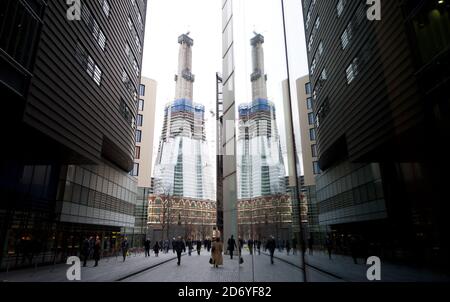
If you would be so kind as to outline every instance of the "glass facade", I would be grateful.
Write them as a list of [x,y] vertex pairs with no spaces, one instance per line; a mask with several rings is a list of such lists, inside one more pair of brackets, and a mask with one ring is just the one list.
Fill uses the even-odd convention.
[[99,236],[102,243],[102,255],[106,256],[118,254],[122,237],[127,236],[131,241],[133,237],[132,228],[135,222],[136,181],[126,173],[105,165],[91,166],[87,165],[79,166],[70,165],[61,167],[49,165],[47,166],[22,166],[21,173],[22,192],[27,192],[23,199],[23,208],[19,203],[17,210],[10,214],[6,208],[0,208],[0,214],[3,222],[7,222],[12,226],[7,233],[4,241],[6,249],[1,262],[1,270],[65,262],[68,256],[81,256],[81,244],[85,238]]

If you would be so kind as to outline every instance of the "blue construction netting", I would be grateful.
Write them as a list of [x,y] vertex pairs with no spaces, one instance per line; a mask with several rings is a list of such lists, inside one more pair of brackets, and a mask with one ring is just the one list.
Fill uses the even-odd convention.
[[239,116],[246,116],[253,113],[262,112],[270,112],[274,111],[275,113],[275,108],[274,106],[269,100],[265,99],[257,99],[250,104],[244,104],[240,105],[238,109],[239,111]]
[[181,112],[186,112],[198,114],[204,114],[205,110],[205,108],[203,105],[195,104],[189,99],[180,99],[176,100],[171,104],[170,109],[172,113]]

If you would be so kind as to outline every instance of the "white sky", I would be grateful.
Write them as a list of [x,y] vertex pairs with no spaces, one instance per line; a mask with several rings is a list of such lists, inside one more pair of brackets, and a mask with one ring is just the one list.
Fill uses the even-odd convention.
[[[177,72],[178,48],[177,38],[181,34],[190,31],[190,36],[194,39],[193,54],[193,72],[196,76],[194,87],[194,102],[200,103],[206,106],[207,137],[210,149],[210,162],[215,168],[215,118],[208,112],[215,109],[216,92],[215,74],[222,71],[222,0],[149,0],[148,5],[142,76],[156,80],[158,84],[157,93],[155,138],[154,145],[154,159],[156,156],[163,119],[164,105],[174,100],[175,88],[174,76]],[[284,121],[282,102],[281,82],[286,77],[280,0],[234,0],[236,57],[236,99],[238,104],[251,101],[251,50],[250,41],[254,30],[264,35],[266,40],[264,45],[266,70],[268,77],[268,98],[276,104],[279,129],[282,137],[283,152],[285,152],[284,135]],[[290,55],[291,82],[293,102],[296,102],[295,80],[308,73],[302,16],[300,0],[285,0],[285,5],[288,33],[288,44]]]

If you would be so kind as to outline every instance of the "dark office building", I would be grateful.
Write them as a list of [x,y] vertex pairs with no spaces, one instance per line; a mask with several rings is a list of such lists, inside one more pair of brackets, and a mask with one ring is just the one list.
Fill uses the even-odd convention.
[[380,255],[385,259],[398,260],[419,264],[433,264],[448,268],[450,256],[449,245],[450,225],[448,221],[449,206],[448,187],[450,171],[448,142],[450,137],[449,93],[450,1],[399,1],[381,1],[381,20],[370,21],[367,14],[370,7],[365,0],[345,0],[329,1],[303,0],[303,6],[307,48],[317,133],[313,133],[317,140],[320,167],[324,173],[317,178],[317,195],[320,224],[331,226],[337,251],[346,252],[352,236],[360,243],[361,254]]
[[0,93],[3,107],[0,122],[2,153],[0,161],[0,263],[1,270],[64,261],[67,256],[79,254],[81,243],[87,236],[100,236],[104,256],[113,253],[124,236],[128,236],[135,224],[136,179],[128,174],[133,168],[133,159],[135,152],[135,121],[137,105],[147,0],[114,1],[110,0],[81,1],[81,10],[65,1],[49,0],[1,0],[0,5]]
[[223,185],[222,181],[223,177],[223,157],[222,150],[223,142],[222,144],[223,126],[223,80],[222,76],[218,73],[216,73],[216,106],[217,138],[216,144],[217,148],[216,159],[216,189],[217,211],[217,226],[222,235],[223,231],[223,225],[224,223],[223,218]]

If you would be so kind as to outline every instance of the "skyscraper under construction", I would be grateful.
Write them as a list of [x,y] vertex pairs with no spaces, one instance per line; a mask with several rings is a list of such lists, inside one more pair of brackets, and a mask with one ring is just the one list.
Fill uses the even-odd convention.
[[286,173],[281,148],[280,138],[277,125],[275,104],[268,100],[267,91],[267,76],[264,69],[264,52],[263,48],[264,38],[261,34],[257,34],[251,39],[253,71],[251,75],[252,103],[240,104],[239,109],[239,126],[237,142],[238,212],[239,235],[245,238],[260,239],[274,234],[279,239],[290,239],[290,226],[292,222],[292,211],[291,200],[286,190],[285,175]]
[[164,112],[164,121],[155,168],[155,193],[174,196],[214,200],[214,189],[212,179],[212,168],[209,163],[205,129],[205,106],[193,102],[193,84],[196,78],[192,73],[192,53],[193,39],[184,33],[177,39],[180,45],[178,73],[175,77],[176,82],[175,101],[167,105]]
[[284,179],[285,171],[276,119],[276,109],[274,104],[268,100],[267,93],[267,76],[264,72],[264,53],[263,48],[264,38],[260,33],[251,39],[252,50],[253,72],[251,75],[252,89],[252,102],[247,104],[243,104],[239,106],[239,135],[237,143],[238,167],[238,199],[242,199],[249,198],[282,194],[286,193],[285,183]]

